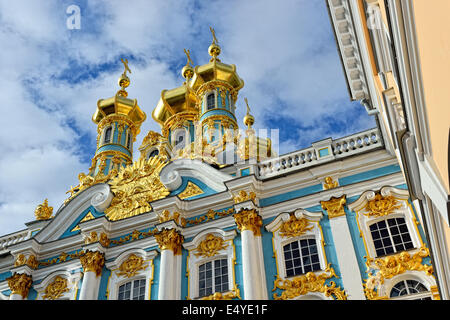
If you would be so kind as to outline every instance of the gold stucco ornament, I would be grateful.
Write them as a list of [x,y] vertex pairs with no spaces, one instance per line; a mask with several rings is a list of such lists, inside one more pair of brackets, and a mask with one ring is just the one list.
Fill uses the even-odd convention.
[[119,276],[125,276],[128,278],[133,277],[137,272],[141,270],[144,270],[148,267],[146,266],[143,258],[134,254],[130,254],[130,256],[121,264],[119,268],[119,272],[116,274]]
[[211,257],[216,255],[218,251],[225,249],[228,245],[223,239],[212,234],[208,234],[204,240],[200,242],[200,243],[196,249],[195,248],[196,252],[194,252],[195,256],[207,257]]
[[241,209],[239,212],[233,215],[236,224],[238,228],[241,232],[247,230],[251,230],[255,236],[261,236],[262,218],[254,208],[249,210],[245,209]]
[[31,287],[32,283],[32,279],[31,275],[28,275],[24,273],[20,274],[18,273],[14,273],[14,275],[6,279],[7,281],[12,294],[20,294],[25,299],[28,295],[29,290]]
[[172,250],[174,255],[180,255],[181,253],[181,246],[184,241],[184,237],[174,229],[168,229],[164,228],[161,232],[157,233],[154,235],[157,242],[161,250]]
[[45,199],[43,203],[37,206],[34,213],[37,220],[44,220],[52,218],[53,208],[54,207],[49,206],[48,203],[48,199]]
[[69,291],[67,279],[64,278],[60,276],[56,276],[53,282],[48,285],[45,290],[45,294],[41,297],[44,299],[54,300],[57,299],[63,295],[64,293]]
[[311,226],[310,227],[310,222],[305,218],[298,219],[295,215],[296,214],[291,213],[290,215],[290,219],[287,221],[283,222],[281,226],[280,227],[280,236],[283,237],[293,237],[300,236],[306,232],[311,230],[315,227]]
[[397,200],[392,196],[383,196],[380,194],[376,194],[374,199],[369,201],[368,202],[365,208],[368,212],[363,215],[370,216],[383,216],[391,214],[394,210],[398,209],[402,206],[399,205]]
[[156,156],[147,160],[142,159],[125,168],[121,168],[117,176],[108,182],[114,195],[110,206],[105,210],[105,214],[109,220],[114,221],[141,214],[151,210],[150,202],[164,198],[171,192],[161,183],[159,176],[160,171],[166,164],[160,157]]
[[279,295],[274,292],[273,296],[275,300],[283,300],[292,299],[310,292],[316,292],[321,293],[328,297],[332,296],[335,300],[347,300],[347,295],[345,291],[336,286],[335,282],[331,281],[328,286],[325,281],[333,277],[337,277],[334,270],[329,264],[324,273],[318,274],[309,271],[306,275],[296,277],[291,280],[287,279],[283,281],[280,277],[275,280],[273,291],[277,289],[285,290]]

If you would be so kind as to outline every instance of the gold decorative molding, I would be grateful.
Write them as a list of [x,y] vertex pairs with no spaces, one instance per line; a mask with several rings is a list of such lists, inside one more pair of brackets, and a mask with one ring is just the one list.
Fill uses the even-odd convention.
[[329,285],[325,285],[325,281],[333,277],[337,277],[334,270],[329,264],[325,272],[319,275],[310,271],[305,275],[296,277],[291,280],[282,280],[278,276],[274,283],[273,291],[277,289],[285,290],[279,295],[274,292],[273,296],[275,300],[285,300],[292,299],[301,295],[304,295],[310,292],[318,292],[323,294],[327,297],[333,296],[337,300],[347,300],[347,295],[345,291],[336,286],[335,282],[331,281]]
[[223,293],[217,292],[213,294],[206,297],[204,297],[200,300],[231,300],[235,298],[241,299],[240,295],[240,291],[235,284],[235,286],[232,291],[225,293]]
[[230,208],[230,209],[222,211],[216,211],[211,209],[205,214],[195,218],[191,220],[186,220],[185,218],[181,217],[180,222],[183,227],[186,227],[187,224],[194,225],[209,221],[210,220],[214,220],[220,217],[223,217],[232,214],[236,213],[235,212],[234,208]]
[[176,255],[180,255],[181,253],[181,246],[185,238],[174,229],[163,229],[162,231],[156,234],[155,233],[155,238],[161,250],[172,250],[175,256]]
[[320,201],[323,210],[326,210],[328,214],[329,219],[334,218],[345,215],[344,205],[346,204],[346,196],[344,195],[338,198],[332,197],[330,200],[326,201]]
[[39,262],[39,266],[48,266],[53,264],[60,263],[67,261],[68,258],[72,259],[76,258],[80,258],[85,253],[84,250],[81,250],[77,252],[72,254],[68,254],[64,252],[61,253],[58,257],[51,259],[47,261]]
[[398,200],[391,196],[383,196],[380,194],[376,194],[374,199],[369,201],[365,207],[368,212],[363,214],[370,217],[373,216],[385,216],[391,214],[395,210],[400,208],[402,204],[398,204]]
[[141,257],[134,254],[130,254],[128,258],[120,265],[119,270],[117,273],[118,276],[125,276],[128,278],[133,277],[138,271],[146,269],[148,265],[145,265],[144,259]]
[[[387,296],[380,297],[377,290],[375,291],[379,286],[383,284],[385,279],[389,279],[394,277],[407,271],[420,271],[425,272],[426,275],[431,276],[433,273],[433,267],[422,263],[425,257],[429,256],[429,250],[424,245],[417,252],[412,255],[408,251],[403,251],[397,254],[382,258],[374,259],[366,256],[366,260],[367,272],[369,277],[365,280],[364,287],[364,292],[369,300],[387,299]],[[373,274],[372,270],[380,270],[375,274]]]
[[187,198],[199,195],[204,193],[202,189],[195,184],[190,181],[189,181],[184,191],[179,194],[178,197],[183,200]]
[[324,183],[323,186],[324,190],[327,190],[338,187],[338,182],[333,180],[333,178],[329,176],[324,179]]
[[310,222],[305,218],[298,219],[293,212],[290,214],[290,218],[289,220],[282,223],[279,230],[280,232],[280,236],[283,237],[293,237],[300,236],[306,232],[307,231],[311,230],[315,227],[313,226],[309,226]]
[[[95,219],[95,218],[91,212],[90,211],[82,218],[84,219],[81,219],[79,223],[80,223],[94,219]],[[70,231],[73,232],[79,230],[80,230],[80,228],[78,224],[77,223],[76,227],[75,227]]]
[[104,255],[104,254],[97,251],[87,251],[84,255],[80,256],[80,261],[83,267],[85,273],[86,272],[95,272],[96,276],[98,277],[101,273],[105,262]]
[[53,282],[52,282],[47,286],[45,290],[45,294],[41,297],[44,299],[54,300],[57,299],[63,295],[64,293],[69,291],[67,279],[60,276],[56,276]]
[[115,195],[111,202],[111,205],[105,210],[105,214],[109,220],[114,221],[141,214],[151,210],[150,202],[164,198],[170,193],[166,187],[161,182],[159,178],[159,174],[161,170],[166,164],[160,157],[156,156],[147,160],[141,159],[140,161],[134,162],[132,166],[128,166],[120,170],[117,176],[110,181],[111,190]]
[[261,236],[261,232],[260,228],[262,227],[262,217],[258,215],[256,209],[252,209],[248,210],[246,209],[242,209],[237,213],[233,215],[238,228],[241,232],[245,230],[251,230],[255,236]]
[[441,300],[439,293],[438,287],[435,284],[434,286],[430,286],[430,290],[432,294],[433,298],[433,300]]
[[238,192],[238,194],[233,197],[235,204],[250,200],[255,201],[256,198],[256,194],[253,192],[247,192],[244,190],[242,190]]
[[19,254],[15,261],[14,266],[15,267],[26,265],[33,269],[35,269],[38,267],[39,263],[35,255],[29,255],[27,259],[24,254]]
[[180,222],[180,214],[177,212],[173,212],[171,215],[170,212],[167,210],[163,210],[161,214],[159,214],[159,223],[162,223],[167,221],[174,220],[178,225]]
[[35,214],[36,220],[46,220],[52,218],[53,208],[54,207],[49,206],[48,203],[48,199],[45,199],[43,203],[38,205],[34,212]]
[[212,234],[208,234],[203,241],[202,240],[196,249],[195,248],[196,252],[194,252],[195,256],[207,257],[211,257],[217,254],[217,252],[226,248],[227,248],[228,244],[220,237],[218,237]]
[[96,231],[92,231],[89,236],[88,235],[85,239],[85,244],[89,244],[91,243],[98,242],[104,247],[108,247],[110,243],[110,241],[107,236],[104,232],[101,233],[99,237]]
[[20,274],[18,273],[14,273],[14,275],[6,279],[8,281],[8,285],[11,291],[11,294],[19,294],[23,297],[21,298],[26,298],[28,295],[29,290],[31,287],[32,283],[32,279],[31,275],[28,275],[24,273]]

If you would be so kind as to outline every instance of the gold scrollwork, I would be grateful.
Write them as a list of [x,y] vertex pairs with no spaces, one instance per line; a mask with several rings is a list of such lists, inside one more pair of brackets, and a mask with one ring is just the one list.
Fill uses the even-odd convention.
[[12,294],[19,294],[24,298],[28,296],[29,289],[31,288],[32,283],[32,279],[31,275],[28,275],[24,273],[20,274],[18,273],[14,273],[14,275],[6,279],[8,281],[8,285],[10,289]]
[[56,276],[53,282],[52,282],[47,286],[45,290],[45,294],[41,297],[44,299],[54,300],[57,299],[63,295],[64,293],[69,291],[67,279],[60,276]]
[[344,195],[338,198],[332,197],[330,200],[326,201],[322,201],[320,202],[323,210],[326,210],[330,219],[345,215],[345,211],[344,206],[346,203],[346,196]]
[[97,251],[87,251],[84,255],[80,256],[80,261],[82,265],[85,272],[93,272],[95,273],[97,277],[101,274],[105,261],[104,254],[101,253]]
[[53,208],[54,207],[49,206],[48,203],[48,199],[45,199],[43,203],[38,205],[34,212],[37,220],[44,220],[52,218]]
[[249,230],[253,231],[253,234],[257,236],[261,236],[262,218],[262,217],[258,215],[257,210],[253,209],[248,210],[243,208],[238,213],[234,214],[235,223],[240,231]]
[[273,291],[277,289],[285,290],[279,295],[274,292],[273,296],[275,300],[283,300],[292,299],[301,295],[304,295],[310,292],[318,292],[323,294],[327,297],[333,296],[336,300],[347,300],[347,295],[345,291],[336,286],[335,282],[331,281],[329,285],[325,285],[325,281],[333,277],[337,277],[333,268],[329,264],[324,273],[317,275],[317,273],[309,272],[305,275],[296,277],[291,280],[283,280],[278,277],[275,281]]
[[309,226],[310,222],[305,218],[298,219],[295,215],[296,214],[291,213],[290,215],[290,219],[287,221],[282,223],[280,227],[280,236],[283,237],[293,237],[300,236],[306,232],[313,229],[315,227],[313,226]]
[[324,188],[326,190],[330,189],[335,188],[338,186],[338,182],[333,180],[333,178],[329,176],[324,179],[323,189]]
[[155,238],[161,250],[172,250],[175,256],[176,255],[180,255],[181,253],[181,245],[185,238],[174,229],[165,229],[165,228],[160,232],[156,234],[155,233]]
[[27,259],[24,254],[19,254],[16,260],[15,259],[14,267],[23,266],[21,265],[26,265],[33,269],[35,269],[38,267],[39,263],[35,255],[29,255]]
[[240,291],[235,284],[235,285],[232,291],[225,293],[223,293],[217,292],[213,294],[206,297],[202,298],[202,300],[231,300],[235,298],[241,299],[240,295]]
[[383,196],[380,194],[376,194],[374,199],[369,201],[365,207],[368,213],[363,213],[364,215],[369,216],[383,216],[391,214],[395,210],[400,208],[401,206],[396,199],[392,196]]
[[238,192],[238,194],[233,197],[233,199],[236,204],[239,203],[250,200],[255,201],[256,197],[256,195],[254,192],[250,191],[251,192],[247,192],[244,190],[242,190]]
[[202,240],[196,249],[195,248],[196,252],[194,252],[195,256],[207,257],[211,257],[217,254],[218,251],[225,249],[228,245],[221,237],[218,237],[212,234],[208,234],[203,241]]
[[148,265],[145,265],[144,259],[141,257],[134,254],[130,254],[130,256],[121,264],[119,268],[119,272],[116,274],[119,276],[125,276],[128,278],[133,277],[138,271],[146,269]]

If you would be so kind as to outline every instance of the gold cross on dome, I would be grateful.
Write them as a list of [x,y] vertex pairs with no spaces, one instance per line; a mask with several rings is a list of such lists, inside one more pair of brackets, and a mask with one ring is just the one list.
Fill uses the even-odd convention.
[[246,98],[244,98],[247,108],[247,114],[250,114],[250,108],[248,103],[248,99]]
[[187,65],[188,65],[192,64],[193,66],[193,62],[190,56],[190,50],[188,50],[184,49],[184,51],[187,57],[188,61],[187,60]]
[[213,38],[213,43],[218,43],[218,41],[216,37],[214,28],[210,27],[210,30],[212,34]]
[[128,66],[128,60],[126,59],[122,59],[121,57],[121,62],[123,63],[125,68],[124,73],[125,76],[127,71],[130,73],[131,73],[131,71]]

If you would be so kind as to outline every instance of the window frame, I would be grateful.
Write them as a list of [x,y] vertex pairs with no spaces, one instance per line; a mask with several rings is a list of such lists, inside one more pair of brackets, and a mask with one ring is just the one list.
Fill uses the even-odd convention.
[[[214,109],[217,109],[217,94],[216,90],[214,90],[207,92],[205,95],[205,112],[207,112]],[[210,108],[208,104],[208,98],[211,96],[213,96],[213,107]]]
[[[280,213],[271,223],[266,226],[266,230],[273,233],[273,249],[276,260],[277,268],[277,277],[283,280],[290,279],[304,275],[305,274],[297,275],[287,276],[284,254],[284,246],[295,241],[300,241],[306,239],[315,239],[320,266],[320,270],[312,271],[317,274],[323,273],[328,265],[324,245],[324,241],[322,229],[319,223],[323,216],[323,212],[310,212],[303,209],[299,209],[289,213]],[[285,237],[281,235],[280,229],[283,223],[288,222],[291,218],[291,214],[295,216],[298,219],[306,219],[309,223],[308,228],[313,227],[309,230],[307,230],[299,236]]]
[[[112,140],[113,142],[114,126],[112,125],[108,125],[110,126],[106,126],[103,131],[102,141],[102,145],[113,143]],[[111,129],[111,133],[110,136],[109,141],[106,141],[106,136],[108,129]]]
[[[199,287],[199,268],[202,264],[220,259],[227,259],[228,275],[228,291],[220,292],[223,294],[233,292],[237,288],[235,272],[235,264],[236,258],[234,242],[233,241],[237,234],[236,230],[225,231],[218,228],[213,228],[211,229],[207,229],[199,233],[189,242],[183,243],[183,247],[188,251],[186,271],[188,276],[188,294],[187,299],[199,300],[208,296],[200,296]],[[204,257],[195,254],[197,249],[200,244],[210,234],[211,234],[222,239],[227,244],[225,248],[217,251],[215,255],[210,257]],[[215,291],[214,289],[212,295]]]
[[[144,300],[151,300],[151,286],[154,276],[154,266],[153,259],[157,256],[158,252],[154,250],[147,252],[141,249],[132,249],[121,252],[113,261],[106,263],[106,267],[112,271],[107,286],[107,300],[118,300],[119,288],[124,284],[131,281],[145,279],[145,295]],[[125,275],[118,275],[119,269],[123,262],[127,260],[132,254],[143,258],[145,269],[139,270],[132,276],[128,277]]]

